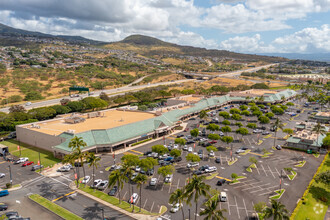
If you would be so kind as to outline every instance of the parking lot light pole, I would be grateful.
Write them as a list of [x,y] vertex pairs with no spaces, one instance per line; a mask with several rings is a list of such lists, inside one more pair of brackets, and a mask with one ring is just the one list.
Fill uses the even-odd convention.
[[11,166],[9,164],[8,169],[9,167],[10,179],[10,183],[12,186],[12,177]]
[[[133,207],[132,212],[134,212],[134,201],[132,201]],[[132,196],[134,194],[133,189],[133,185],[132,188]],[[133,200],[133,199],[132,198],[132,200]]]
[[39,171],[40,175],[42,170],[41,164],[41,161],[40,152],[39,153],[39,169],[40,167]]
[[189,213],[189,220],[190,220],[190,209],[188,209]]
[[102,220],[104,220],[104,210],[105,209],[101,208],[102,216]]
[[281,169],[280,182],[280,191],[281,193],[281,189],[282,177],[282,171],[284,170]]

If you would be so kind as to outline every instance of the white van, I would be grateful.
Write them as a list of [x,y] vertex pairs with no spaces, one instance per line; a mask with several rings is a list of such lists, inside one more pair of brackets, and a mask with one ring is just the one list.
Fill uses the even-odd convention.
[[226,202],[227,201],[227,197],[226,192],[221,192],[220,195],[220,201],[222,202]]

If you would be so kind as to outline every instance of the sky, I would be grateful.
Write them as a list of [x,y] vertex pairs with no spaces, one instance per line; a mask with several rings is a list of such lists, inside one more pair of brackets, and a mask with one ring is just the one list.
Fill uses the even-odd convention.
[[198,0],[0,0],[0,23],[22,29],[58,35],[76,35],[107,42],[119,41],[132,34],[140,34],[155,37],[162,40],[182,45],[187,45],[212,49],[220,49],[238,52],[249,53],[330,53],[330,0]]

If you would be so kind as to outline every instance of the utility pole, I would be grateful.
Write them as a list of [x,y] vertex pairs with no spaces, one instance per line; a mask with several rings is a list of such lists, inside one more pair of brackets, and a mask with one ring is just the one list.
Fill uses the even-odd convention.
[[190,209],[188,209],[189,213],[189,220],[191,219],[190,216]]
[[231,144],[231,153],[230,151],[231,158],[231,162],[233,159],[232,155],[233,153],[233,144]]
[[[133,207],[132,211],[134,214],[134,202],[132,197],[132,201]],[[133,185],[132,188],[132,196],[134,194],[133,189]]]
[[280,191],[281,193],[281,189],[282,175],[282,171],[284,170],[281,169],[280,182]]
[[40,175],[42,170],[41,164],[41,161],[40,152],[39,153],[39,164],[38,164],[40,169],[39,170]]
[[104,210],[105,209],[101,208],[102,216],[102,220],[104,220]]
[[12,174],[10,165],[7,167],[9,167],[10,179],[10,183],[12,186]]

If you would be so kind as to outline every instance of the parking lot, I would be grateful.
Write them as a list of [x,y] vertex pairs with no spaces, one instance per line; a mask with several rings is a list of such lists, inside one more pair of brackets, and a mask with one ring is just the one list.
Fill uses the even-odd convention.
[[[302,195],[312,177],[310,174],[315,172],[323,157],[316,158],[312,155],[300,152],[284,149],[276,151],[272,149],[275,133],[271,131],[269,135],[253,134],[252,129],[249,129],[250,134],[242,137],[234,132],[239,126],[231,125],[232,131],[227,136],[232,136],[236,141],[229,145],[218,140],[214,146],[219,149],[214,155],[221,158],[220,163],[216,163],[214,158],[209,158],[205,147],[200,146],[196,143],[192,143],[188,145],[196,152],[203,150],[204,157],[199,163],[199,167],[204,165],[217,166],[216,177],[205,181],[213,188],[227,192],[228,201],[220,204],[222,208],[228,209],[225,215],[228,219],[244,219],[252,214],[254,204],[263,201],[267,202],[270,196],[275,195],[274,191],[280,189],[280,177],[282,172],[281,188],[287,189],[280,200],[291,211],[294,209],[296,202]],[[187,167],[187,162],[184,157],[189,153],[186,151],[182,151],[182,156],[183,160],[175,164],[175,169],[172,182],[168,184],[164,184],[164,178],[157,173],[158,166],[155,167],[155,172],[152,177],[157,179],[157,186],[150,186],[148,181],[142,189],[142,196],[135,202],[139,206],[141,201],[142,208],[152,212],[159,212],[161,205],[166,205],[170,211],[171,205],[168,203],[169,195],[177,189],[184,187],[187,183],[188,179],[192,174]],[[185,131],[167,136],[165,140],[161,138],[151,143],[147,143],[128,151],[123,154],[116,155],[115,162],[111,154],[102,156],[101,167],[97,170],[95,178],[107,179],[110,172],[104,170],[105,168],[120,162],[120,158],[125,154],[139,155],[141,159],[145,158],[144,153],[151,150],[152,146],[158,144],[167,145],[175,140],[178,135],[189,135],[191,131]],[[294,128],[297,121],[305,121],[307,118],[307,112],[303,112],[290,121],[290,116],[285,114],[278,117],[285,125],[286,128]],[[121,194],[122,199],[128,201],[133,192],[139,193],[135,183],[130,184],[125,184]],[[225,179],[230,181],[232,172],[245,177],[247,177],[234,184],[227,184],[220,186],[216,184],[219,179]],[[258,161],[257,168],[251,173],[247,172],[246,168],[250,165],[249,158],[254,156]],[[296,177],[293,181],[289,180],[284,170],[285,167],[290,167],[298,173]],[[168,212],[164,215],[164,219],[177,219],[182,218],[182,212],[172,213]],[[186,216],[190,215],[194,215],[195,206],[188,206],[184,204],[183,208]],[[195,120],[189,120],[185,122],[189,130],[199,125],[199,118]],[[248,147],[251,151],[244,155],[235,154],[235,151],[243,146]],[[278,130],[276,144],[283,145],[285,141],[281,138],[287,135]],[[232,165],[228,165],[227,161],[231,160],[231,147],[233,152],[233,157],[239,159]],[[307,161],[303,168],[299,168],[293,167],[302,159]],[[272,154],[267,158],[262,158],[264,148]],[[203,199],[201,198],[199,202],[199,208],[202,208]],[[265,124],[266,130],[270,130],[271,124]],[[244,128],[249,121],[242,121]],[[250,120],[256,120],[256,117],[249,117]],[[104,192],[108,193],[110,189],[105,189]],[[215,116],[222,121],[221,117]],[[207,135],[211,132],[207,130]],[[260,139],[262,143],[258,145]],[[89,175],[91,175],[90,170],[88,170]],[[203,126],[198,129],[202,130]],[[212,174],[204,174],[209,176]]]

